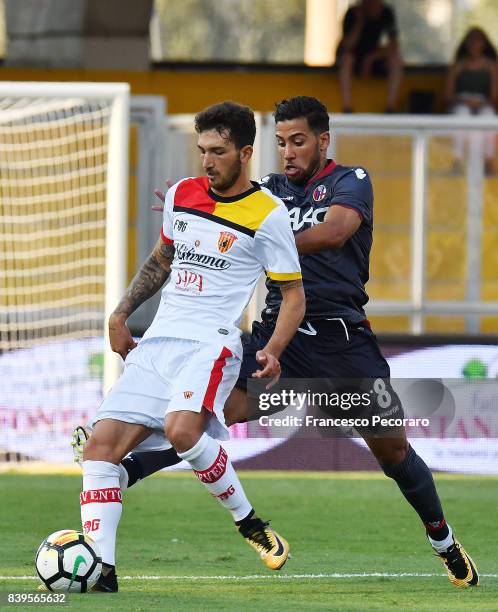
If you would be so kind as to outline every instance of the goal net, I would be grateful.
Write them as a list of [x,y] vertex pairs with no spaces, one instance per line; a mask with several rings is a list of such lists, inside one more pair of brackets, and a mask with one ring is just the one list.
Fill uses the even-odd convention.
[[0,459],[67,460],[68,435],[76,422],[84,422],[100,403],[103,386],[109,386],[118,373],[118,360],[104,353],[104,329],[106,318],[119,299],[125,284],[125,252],[128,156],[128,84],[8,83],[0,83],[0,452]]

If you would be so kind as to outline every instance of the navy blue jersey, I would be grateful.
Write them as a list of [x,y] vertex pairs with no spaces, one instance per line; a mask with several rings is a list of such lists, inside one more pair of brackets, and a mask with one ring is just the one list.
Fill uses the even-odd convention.
[[[330,249],[299,257],[306,299],[306,320],[313,320],[340,317],[348,322],[356,323],[365,319],[364,305],[369,300],[364,287],[369,277],[369,258],[372,242],[373,214],[373,193],[370,179],[364,168],[340,166],[331,160],[325,169],[303,187],[293,185],[283,174],[271,174],[262,179],[262,184],[283,200],[288,209],[294,234],[299,233],[323,221],[329,207],[339,205],[354,209],[360,215],[362,222],[355,234],[339,249]],[[268,289],[265,309],[262,314],[264,321],[273,322],[278,314],[282,298],[278,283],[267,278],[266,285]]]

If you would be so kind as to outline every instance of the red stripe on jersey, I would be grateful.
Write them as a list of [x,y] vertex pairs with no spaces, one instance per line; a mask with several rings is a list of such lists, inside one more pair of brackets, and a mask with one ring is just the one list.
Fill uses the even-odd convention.
[[226,359],[234,354],[227,348],[223,346],[223,349],[219,356],[215,361],[212,369],[208,385],[203,401],[203,405],[207,410],[213,411],[215,397],[223,375],[223,369],[226,364]]
[[316,175],[311,178],[306,184],[305,187],[307,187],[312,183],[321,178],[331,173],[335,168],[337,164],[334,160],[330,160],[326,167],[320,172]]
[[165,236],[164,231],[163,233],[163,229],[161,226],[160,235],[160,236],[163,242],[167,245],[173,245],[174,243],[175,242],[171,239]]
[[216,201],[212,200],[208,194],[209,185],[207,177],[196,177],[198,178],[187,179],[181,182],[176,189],[174,199],[174,204],[186,208],[191,208],[212,214],[216,205]]
[[92,490],[88,490],[80,492],[80,505],[84,505],[90,503],[122,503],[122,495],[120,487],[110,488]]

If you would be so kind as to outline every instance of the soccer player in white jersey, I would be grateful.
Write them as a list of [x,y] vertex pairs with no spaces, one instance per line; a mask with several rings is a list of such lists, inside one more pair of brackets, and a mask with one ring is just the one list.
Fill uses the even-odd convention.
[[[249,180],[248,170],[256,129],[252,110],[228,101],[208,108],[196,116],[195,125],[198,135],[198,146],[206,176],[181,180],[168,191],[164,208],[161,236],[147,261],[143,264],[109,320],[110,347],[126,360],[123,374],[106,397],[92,423],[93,432],[83,451],[83,490],[80,497],[83,529],[99,544],[105,569],[96,588],[111,592],[119,590],[115,570],[115,543],[122,502],[119,480],[119,463],[132,448],[151,448],[166,437],[181,458],[187,460],[202,483],[229,510],[241,534],[270,569],[280,569],[288,558],[289,544],[256,515],[225,451],[216,439],[228,439],[222,408],[239,375],[242,351],[238,323],[262,271],[280,284],[283,302],[274,333],[256,357],[262,369],[253,375],[276,380],[280,373],[279,356],[294,335],[304,315],[305,303],[298,257],[287,211],[282,202],[262,186]],[[137,347],[126,325],[127,318],[168,280],[156,316]]]

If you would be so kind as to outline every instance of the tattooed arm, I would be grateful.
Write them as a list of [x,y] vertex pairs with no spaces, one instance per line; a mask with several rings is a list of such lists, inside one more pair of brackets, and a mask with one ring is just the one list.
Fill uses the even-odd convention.
[[263,369],[253,374],[254,377],[262,378],[273,377],[269,387],[277,381],[280,375],[280,367],[279,360],[280,356],[296,332],[305,315],[305,297],[302,282],[302,280],[280,281],[279,284],[282,295],[282,302],[279,312],[274,331],[268,342],[264,348],[257,352],[256,357],[257,361],[263,366]]
[[125,359],[127,355],[136,345],[126,324],[128,317],[143,303],[157,292],[163,285],[170,275],[171,265],[174,255],[174,246],[165,244],[160,238],[151,254],[142,266],[132,281],[123,297],[109,319],[109,337],[112,350]]

